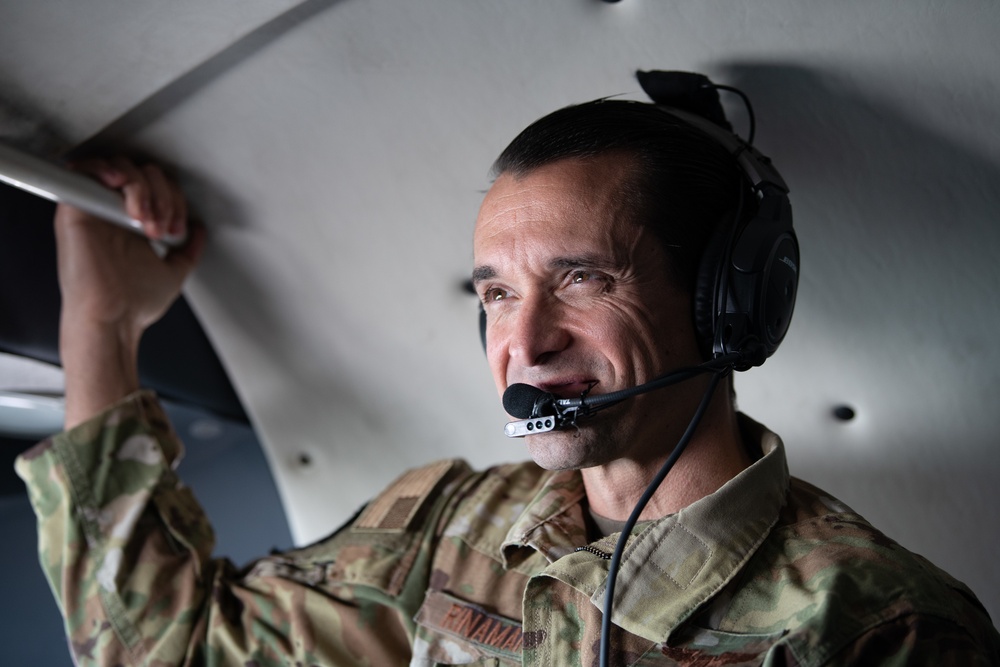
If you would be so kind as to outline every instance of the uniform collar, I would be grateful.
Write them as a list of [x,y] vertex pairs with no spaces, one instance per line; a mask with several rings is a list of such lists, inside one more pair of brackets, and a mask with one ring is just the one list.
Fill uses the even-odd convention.
[[[741,414],[741,426],[748,437],[760,443],[763,456],[716,491],[674,514],[650,523],[628,539],[616,585],[613,622],[629,632],[663,643],[674,629],[732,580],[767,536],[788,496],[789,476],[781,438]],[[577,471],[553,473],[513,525],[501,549],[505,564],[518,549],[531,548],[543,554],[551,564],[541,574],[558,578],[589,596],[600,609],[603,605],[608,562],[587,552],[575,553],[575,548],[586,543],[582,479]],[[597,541],[591,546],[610,553],[618,535]]]
[[578,547],[587,544],[587,532],[583,513],[584,509],[585,490],[581,474],[575,470],[553,472],[511,526],[501,547],[501,558],[505,567],[510,568],[518,559],[515,554],[527,547],[541,554],[551,563],[574,551]]

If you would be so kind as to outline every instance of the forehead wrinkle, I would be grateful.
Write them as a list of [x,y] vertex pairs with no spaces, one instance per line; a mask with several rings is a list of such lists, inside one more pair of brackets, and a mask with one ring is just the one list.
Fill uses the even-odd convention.
[[[552,172],[552,167],[544,167],[519,177],[504,173],[494,183],[480,212],[474,235],[474,256],[481,250],[495,253],[504,248],[499,256],[483,257],[495,277],[504,267],[506,258],[523,257],[523,252],[533,255],[539,230],[551,226],[554,233],[545,240],[552,255],[541,264],[550,268],[579,266],[581,260],[594,268],[611,267],[615,273],[630,274],[638,267],[631,267],[644,244],[645,230],[633,220],[633,211],[626,198],[617,195],[624,171],[613,162],[603,161],[596,165],[588,163],[582,173],[578,168],[571,183],[558,171]],[[596,217],[604,221],[596,226],[590,224],[579,237],[572,231],[575,219],[590,220]],[[588,237],[599,245],[596,251],[577,247],[577,240],[585,242]],[[498,266],[492,259],[501,259]]]
[[[482,210],[476,226],[476,235],[483,234],[485,238],[489,238],[515,226],[523,224],[542,223],[555,219],[565,213],[561,200],[565,197],[567,185],[564,181],[555,183],[544,180],[538,180],[536,171],[520,176],[505,173],[495,180],[485,200],[489,205]],[[594,194],[588,182],[571,184],[572,189],[577,193],[572,199],[578,205],[583,204],[585,209],[591,209],[591,203],[587,200]],[[498,227],[497,218],[503,219]],[[552,192],[556,193],[555,197],[550,196]]]
[[[545,210],[551,207],[549,200],[541,197],[523,201],[523,193],[511,193],[502,196],[496,202],[491,205],[487,216],[482,219],[476,228],[476,235],[485,238],[491,238],[520,225],[531,224],[548,221],[554,214]],[[515,200],[515,203],[503,206],[505,200]]]

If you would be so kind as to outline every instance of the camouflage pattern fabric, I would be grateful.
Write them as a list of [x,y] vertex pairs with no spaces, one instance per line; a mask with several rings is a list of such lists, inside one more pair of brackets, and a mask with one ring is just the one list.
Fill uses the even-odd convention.
[[[64,615],[73,655],[79,665],[234,665],[242,667],[332,665],[596,665],[604,581],[616,536],[589,539],[583,484],[578,472],[547,472],[528,462],[475,473],[462,461],[439,462],[403,475],[349,526],[315,545],[264,558],[239,571],[226,560],[212,559],[213,534],[194,498],[173,472],[183,451],[152,394],[141,391],[85,424],[39,445],[17,461],[39,518],[40,560]],[[971,591],[923,559],[900,548],[843,505],[808,484],[789,478],[780,439],[745,419],[766,455],[718,491],[672,516],[647,523],[630,538],[616,589],[612,657],[613,665],[1000,665],[1000,636]]]

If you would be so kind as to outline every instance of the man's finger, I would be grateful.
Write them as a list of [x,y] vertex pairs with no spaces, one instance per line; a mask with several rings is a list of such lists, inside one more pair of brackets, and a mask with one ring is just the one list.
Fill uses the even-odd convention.
[[183,194],[180,188],[177,184],[172,182],[170,187],[174,197],[174,217],[171,224],[170,232],[172,236],[179,237],[183,237],[189,229],[187,199]]
[[144,223],[144,232],[151,237],[158,237],[152,207],[152,194],[150,185],[145,174],[128,159],[121,157],[115,157],[108,160],[109,168],[107,174],[109,180],[122,183],[119,187],[125,198],[125,210],[129,216]]
[[148,164],[140,168],[149,187],[151,203],[152,221],[157,231],[157,238],[161,237],[170,232],[174,217],[176,213],[175,209],[176,201],[171,184],[161,170],[156,165]]

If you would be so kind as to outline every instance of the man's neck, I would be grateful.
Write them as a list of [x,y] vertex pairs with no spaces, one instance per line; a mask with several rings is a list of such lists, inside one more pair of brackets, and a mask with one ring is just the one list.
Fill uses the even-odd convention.
[[[673,514],[696,501],[714,492],[752,463],[743,443],[735,412],[728,412],[724,418],[705,421],[639,517],[643,520],[654,519]],[[648,462],[621,459],[606,465],[581,470],[591,510],[600,515],[617,521],[626,519],[672,450],[672,446],[667,446],[663,456]]]

